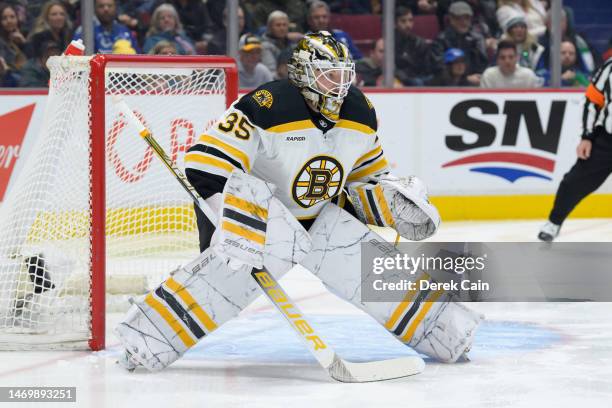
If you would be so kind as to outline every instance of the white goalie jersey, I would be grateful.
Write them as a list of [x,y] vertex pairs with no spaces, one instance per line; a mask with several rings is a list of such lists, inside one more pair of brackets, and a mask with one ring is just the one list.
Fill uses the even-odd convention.
[[226,111],[221,119],[208,129],[188,152],[185,158],[187,177],[204,198],[222,191],[225,181],[234,169],[241,169],[277,186],[277,196],[298,220],[313,220],[329,200],[339,200],[342,206],[341,193],[345,184],[355,181],[366,181],[388,172],[388,164],[376,133],[377,127],[375,110],[369,100],[353,86],[344,101],[338,122],[333,123],[308,108],[298,88],[285,80],[268,83],[239,99]]

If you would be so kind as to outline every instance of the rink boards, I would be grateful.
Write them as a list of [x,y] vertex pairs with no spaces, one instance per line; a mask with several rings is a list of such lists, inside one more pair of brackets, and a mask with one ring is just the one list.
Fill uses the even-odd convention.
[[[416,174],[427,182],[432,198],[445,220],[480,219],[536,218],[546,217],[559,182],[575,161],[575,147],[580,138],[583,95],[582,90],[495,91],[455,89],[438,90],[424,89],[403,89],[399,90],[367,90],[366,94],[376,108],[379,121],[379,133],[393,172],[400,175]],[[0,200],[19,173],[20,167],[39,133],[46,101],[46,91],[27,90],[23,91],[1,91],[0,96],[0,129],[5,136],[0,147]],[[580,217],[612,217],[612,182],[606,182],[598,192],[581,203],[573,215]]]

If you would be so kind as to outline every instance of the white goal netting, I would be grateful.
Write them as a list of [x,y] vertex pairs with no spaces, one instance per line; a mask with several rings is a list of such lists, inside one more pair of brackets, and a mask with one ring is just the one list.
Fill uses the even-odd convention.
[[[118,297],[118,304],[127,305],[127,296],[139,294],[159,284],[166,275],[182,263],[194,258],[198,252],[198,240],[192,203],[173,177],[163,166],[129,123],[114,108],[111,95],[120,95],[152,131],[159,143],[182,168],[185,151],[226,108],[226,75],[224,69],[191,63],[171,65],[154,60],[107,63],[103,77],[90,72],[90,57],[54,57],[49,60],[51,82],[42,131],[30,153],[17,181],[12,187],[2,207],[0,225],[0,349],[86,347],[91,335],[91,314],[102,313],[91,299],[91,266],[104,255],[106,262],[107,305],[112,308],[118,307],[109,301]],[[106,254],[92,254],[92,206],[95,200],[92,187],[105,182],[106,230]],[[92,180],[92,156],[101,152],[92,150],[92,137],[95,133],[94,115],[102,115],[104,111],[105,169],[103,179]],[[105,89],[103,98],[89,85],[103,80]]]

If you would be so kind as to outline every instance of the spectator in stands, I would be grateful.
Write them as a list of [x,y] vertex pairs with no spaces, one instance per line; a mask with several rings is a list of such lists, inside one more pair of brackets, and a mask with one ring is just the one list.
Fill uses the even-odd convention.
[[267,67],[261,63],[261,57],[262,47],[261,40],[256,36],[252,34],[245,34],[241,36],[239,43],[239,58],[237,62],[238,67],[240,88],[255,88],[262,84],[273,80],[273,75]]
[[4,86],[17,86],[20,75],[20,71],[26,62],[27,58],[24,52],[25,38],[21,32],[16,11],[11,5],[5,4],[0,4],[0,57],[2,60],[3,82]]
[[[227,31],[225,27],[227,27],[227,14],[228,12],[226,7],[223,12],[223,24],[224,28],[221,30],[216,30],[213,36],[208,45],[207,53],[213,55],[223,55],[227,54]],[[245,34],[245,15],[243,9],[239,6],[237,11],[238,19],[238,27],[240,35]]]
[[195,45],[185,33],[176,10],[171,4],[162,4],[155,9],[152,17],[150,27],[145,40],[143,51],[147,53],[160,41],[164,40],[174,43],[175,47],[180,55],[191,55],[195,54]]
[[[576,33],[565,9],[561,10],[561,28],[562,38],[567,38],[577,47],[577,59],[578,67],[589,75],[592,75],[595,70],[602,62],[598,53],[583,37]],[[539,38],[539,42],[544,46],[544,51],[538,65],[538,70],[544,70],[549,68],[550,56],[550,34],[551,14],[549,10],[547,21],[547,31]]]
[[28,0],[3,0],[2,3],[10,5],[16,13],[18,22],[20,29],[23,33],[27,33],[29,31],[31,20],[40,13],[40,9],[41,3],[38,4],[38,8],[33,10],[35,14],[31,15],[28,14],[29,9],[28,4]]
[[529,68],[535,71],[537,69],[539,61],[544,52],[544,47],[537,42],[536,38],[529,33],[526,22],[522,16],[516,16],[508,21],[506,27],[506,33],[502,39],[510,41],[516,45],[519,57],[518,65]]
[[149,50],[148,54],[155,55],[177,55],[178,51],[174,42],[166,41],[167,40],[162,40],[157,43]]
[[496,58],[497,65],[489,68],[485,70],[482,76],[480,84],[482,88],[533,88],[541,86],[541,81],[532,70],[518,65],[518,58],[517,49],[514,43],[509,41],[504,40],[499,43]]
[[[115,42],[122,39],[129,41],[132,48],[138,51],[139,49],[137,42],[132,33],[127,27],[116,20],[117,14],[115,0],[95,0],[94,3],[96,19],[94,21],[94,53],[112,53]],[[74,39],[82,39],[82,27],[78,27],[74,35]]]
[[[561,64],[562,68],[561,73],[561,85],[564,87],[585,87],[589,85],[589,75],[584,71],[580,67],[577,60],[577,50],[575,44],[568,38],[564,38],[561,44],[560,50],[561,56]],[[550,86],[551,78],[551,73],[549,69],[542,69],[537,71],[538,75],[543,78],[545,86]]]
[[427,86],[450,87],[458,87],[473,86],[467,79],[467,67],[465,59],[465,54],[461,49],[455,48],[450,48],[444,52],[444,69],[437,73],[434,78],[427,82]]
[[430,44],[424,39],[415,35],[412,31],[414,23],[413,15],[411,9],[401,6],[396,8],[395,19],[395,55],[396,75],[402,84],[409,86],[422,86],[425,82],[431,78],[431,67]]
[[435,14],[438,9],[438,0],[396,0],[396,7],[405,7],[411,9],[412,13],[417,15],[424,14]]
[[225,26],[224,26],[223,22],[226,5],[226,0],[207,0],[206,4],[208,11],[209,16],[213,25],[213,35],[218,30],[223,30]]
[[326,0],[329,6],[332,13],[345,14],[372,14],[372,2],[369,0]]
[[73,34],[72,29],[72,23],[69,18],[65,4],[59,0],[51,0],[44,4],[39,15],[35,21],[33,28],[28,36],[26,44],[26,53],[29,58],[37,57],[35,49],[45,42],[51,41],[57,44],[63,51],[70,42]]
[[290,22],[290,31],[299,32],[304,32],[306,20],[306,3],[302,0],[244,0],[244,7],[252,19],[253,24],[255,28],[264,27],[266,26],[269,14],[276,10],[284,11],[289,16]]
[[330,32],[334,38],[347,46],[351,55],[354,60],[358,60],[362,58],[362,55],[358,48],[354,45],[352,40],[348,33],[338,29],[334,29],[330,28],[330,10],[328,5],[322,1],[316,0],[311,2],[308,11],[308,16],[307,18],[309,30],[314,32],[326,30]]
[[[356,84],[359,86],[364,86],[379,87],[383,85],[384,45],[384,40],[381,38],[376,40],[368,57],[363,58],[356,62]],[[402,86],[402,84],[398,79],[394,79],[394,87],[398,88]]]
[[[497,42],[492,42],[492,39],[498,38],[502,33],[496,17],[496,13],[497,7],[496,0],[464,0],[471,6],[473,13],[472,24],[473,30],[481,34],[488,42],[487,47],[495,50],[497,46]],[[458,0],[449,0],[453,2]]]
[[499,0],[498,3],[499,6],[496,13],[498,22],[501,27],[506,27],[509,20],[515,17],[520,16],[524,18],[527,24],[528,29],[531,34],[537,37],[543,34],[546,30],[546,10],[540,2],[539,0]]
[[278,58],[277,64],[276,75],[276,79],[288,79],[288,64],[290,59],[292,55],[292,50],[287,49],[281,52]]
[[147,32],[154,0],[117,0],[117,20],[126,26],[132,31],[136,33],[139,43],[142,43]]
[[[267,29],[262,38],[262,63],[272,72],[276,72],[279,55],[285,50],[294,48],[295,44],[289,36],[289,19],[287,14],[279,10],[275,10],[268,16]],[[303,35],[298,34],[300,38]]]
[[205,2],[201,0],[158,0],[155,5],[155,9],[162,3],[167,3],[173,5],[178,14],[180,20],[186,35],[191,39],[195,46],[197,54],[207,54],[207,42],[212,36],[213,24],[210,18]]
[[21,87],[47,87],[50,79],[50,74],[46,65],[47,59],[51,56],[61,55],[63,49],[59,44],[51,40],[46,40],[35,44],[37,45],[33,51],[35,56],[28,59],[21,71],[21,77],[18,85]]
[[467,79],[471,85],[479,85],[480,81],[480,76],[488,64],[485,40],[483,36],[471,30],[472,9],[465,1],[459,1],[451,4],[449,8],[448,20],[449,24],[444,31],[440,33],[432,45],[432,55],[436,72],[444,70],[444,51],[450,48],[457,48],[462,50],[465,55],[465,61],[467,65]]

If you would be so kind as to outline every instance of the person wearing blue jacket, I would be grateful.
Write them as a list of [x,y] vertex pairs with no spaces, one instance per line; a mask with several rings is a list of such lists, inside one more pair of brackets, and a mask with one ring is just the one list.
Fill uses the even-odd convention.
[[[94,53],[110,54],[113,50],[113,45],[119,40],[126,40],[130,42],[133,49],[137,52],[140,50],[137,42],[133,34],[127,27],[116,20],[117,12],[115,0],[95,0],[94,37]],[[82,26],[79,26],[74,35],[73,40],[82,39],[83,35]]]

